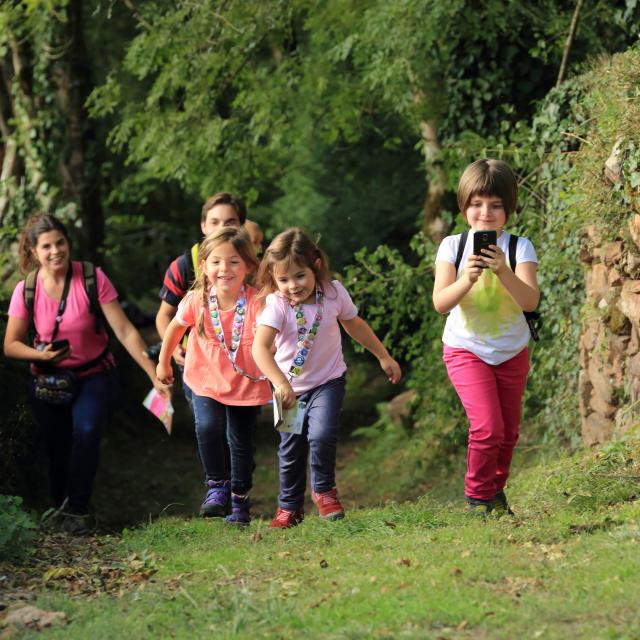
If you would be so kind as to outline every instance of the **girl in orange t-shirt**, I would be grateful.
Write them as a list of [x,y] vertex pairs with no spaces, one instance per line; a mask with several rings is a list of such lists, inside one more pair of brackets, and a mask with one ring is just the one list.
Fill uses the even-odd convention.
[[[206,237],[199,247],[199,273],[192,289],[182,301],[164,336],[157,369],[157,378],[166,383],[172,383],[171,354],[188,328],[196,328],[189,333],[185,359],[184,380],[192,391],[197,441],[206,481],[206,496],[200,508],[200,515],[207,517],[228,515],[225,521],[235,524],[249,524],[249,492],[252,486],[253,460],[253,438],[259,406],[272,399],[268,383],[257,367],[251,354],[256,316],[260,310],[256,297],[258,291],[245,283],[246,276],[256,270],[258,263],[249,237],[245,230],[235,227],[227,227]],[[227,455],[225,432],[228,438],[230,461]]]

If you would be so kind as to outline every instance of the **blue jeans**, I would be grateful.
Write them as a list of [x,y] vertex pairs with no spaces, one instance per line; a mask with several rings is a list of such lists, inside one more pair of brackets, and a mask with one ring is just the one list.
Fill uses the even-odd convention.
[[184,381],[184,367],[178,366],[179,373],[183,389],[184,395],[190,410],[191,410],[193,414],[193,404],[192,400],[193,396],[193,392]]
[[54,405],[35,398],[33,390],[33,379],[29,385],[28,401],[33,414],[44,434],[50,461],[50,488],[55,505],[59,506],[67,497],[66,511],[82,515],[87,513],[98,462],[101,437],[108,423],[116,389],[117,376],[115,368],[79,379],[79,391],[73,402],[65,405]]
[[298,401],[307,402],[302,434],[280,433],[281,440],[279,448],[280,485],[279,504],[282,508],[292,511],[303,507],[306,482],[307,457],[309,459],[312,489],[317,493],[322,493],[335,488],[335,469],[340,413],[345,392],[345,377],[341,376],[302,394],[297,397]]
[[259,406],[236,406],[226,405],[206,396],[199,396],[194,393],[192,397],[198,448],[205,475],[205,480],[221,481],[231,479],[231,491],[240,495],[248,493],[252,486],[252,476],[254,468],[254,446],[253,439]]

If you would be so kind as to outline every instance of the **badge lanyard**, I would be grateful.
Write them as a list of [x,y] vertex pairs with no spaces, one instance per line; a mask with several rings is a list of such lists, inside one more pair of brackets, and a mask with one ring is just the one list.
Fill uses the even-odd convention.
[[289,381],[301,374],[302,369],[317,335],[318,329],[323,316],[323,291],[318,287],[316,287],[316,313],[310,329],[307,331],[305,318],[301,302],[294,306],[294,311],[296,320],[298,339],[297,345],[298,349],[291,366],[289,370]]
[[235,372],[248,378],[254,382],[266,380],[266,376],[254,377],[246,372],[236,364],[236,360],[244,325],[247,303],[244,284],[240,291],[236,304],[232,328],[231,345],[227,347],[222,326],[220,313],[215,286],[211,288],[209,298],[209,310],[214,333],[220,344],[220,346],[229,359]]

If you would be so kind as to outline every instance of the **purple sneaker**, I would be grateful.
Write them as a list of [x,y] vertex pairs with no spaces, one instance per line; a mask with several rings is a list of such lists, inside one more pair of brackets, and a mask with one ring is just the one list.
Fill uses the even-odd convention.
[[232,513],[225,518],[226,523],[241,525],[247,525],[251,522],[250,513],[250,500],[248,495],[241,496],[231,493],[231,501]]
[[207,480],[207,493],[203,502],[200,508],[200,515],[204,517],[223,517],[228,513],[228,509],[230,494],[230,483],[228,480],[222,481],[217,481]]

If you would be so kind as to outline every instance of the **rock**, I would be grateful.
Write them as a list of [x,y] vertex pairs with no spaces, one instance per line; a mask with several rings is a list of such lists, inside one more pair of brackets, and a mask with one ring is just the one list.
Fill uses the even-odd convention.
[[630,341],[627,348],[627,355],[630,356],[634,355],[640,351],[640,335],[639,331],[637,327],[631,326],[631,332]]
[[615,431],[617,435],[623,435],[633,427],[638,424],[638,415],[632,412],[618,411],[615,417]]
[[604,172],[607,179],[614,184],[622,180],[621,173],[621,168],[619,160],[620,150],[623,141],[620,137],[615,143],[609,157],[605,163]]
[[622,278],[619,272],[615,268],[611,268],[608,273],[608,284],[613,287],[622,286]]
[[587,236],[592,243],[596,247],[600,247],[602,240],[600,228],[595,225],[587,225],[584,230]]
[[628,251],[626,261],[625,268],[627,272],[630,276],[634,276],[640,268],[640,255]]
[[391,399],[387,405],[386,411],[388,415],[394,423],[399,426],[407,426],[406,423],[411,416],[410,405],[416,397],[417,393],[415,390],[411,389],[400,394]]
[[593,261],[593,256],[591,251],[589,247],[583,242],[580,246],[579,253],[579,259],[582,263],[589,264]]
[[619,355],[614,356],[610,352],[609,356],[611,367],[610,366],[611,374],[611,381],[615,388],[622,388],[625,382],[626,356],[618,354]]
[[602,400],[598,395],[594,393],[590,399],[590,406],[593,411],[602,416],[608,419],[612,419],[615,416],[617,409],[616,407]]
[[618,307],[626,317],[630,319],[637,328],[640,324],[640,281],[636,280],[626,280],[622,286]]
[[587,446],[591,446],[604,443],[610,439],[614,431],[615,423],[611,420],[604,417],[596,413],[592,413],[585,418],[582,422],[582,435],[583,441]]
[[629,230],[632,238],[637,247],[640,247],[640,214],[635,214],[629,221]]
[[605,298],[609,288],[606,265],[600,263],[592,265],[591,272],[592,276],[591,283],[591,289],[590,294],[594,299],[599,300]]
[[609,346],[610,362],[616,359],[626,358],[628,354],[628,345],[630,341],[630,335],[616,335],[614,334],[609,336],[609,340],[608,342]]
[[[594,357],[589,361],[588,370],[589,378],[596,394],[604,401],[611,404],[613,397],[613,387],[611,380],[610,372],[607,367],[598,364],[599,358]],[[594,355],[599,352],[593,352]]]
[[589,352],[593,350],[596,346],[599,333],[600,329],[600,321],[596,320],[589,323],[580,338],[580,347],[583,348]]
[[41,629],[64,621],[66,617],[65,613],[46,611],[33,606],[22,606],[18,608],[11,609],[3,621],[4,626],[30,627],[32,628]]
[[606,266],[611,266],[618,262],[622,258],[623,252],[623,241],[614,241],[606,244],[603,251],[603,260]]
[[628,336],[630,332],[631,323],[625,314],[620,309],[619,305],[612,305],[609,309],[609,317],[608,324],[611,331],[615,334],[623,336]]
[[590,401],[593,388],[586,371],[582,370],[579,373],[579,407],[581,416],[584,418],[590,413]]
[[640,354],[637,354],[627,359],[627,372],[628,376],[633,377],[640,378]]

